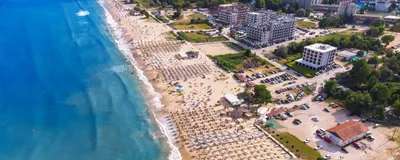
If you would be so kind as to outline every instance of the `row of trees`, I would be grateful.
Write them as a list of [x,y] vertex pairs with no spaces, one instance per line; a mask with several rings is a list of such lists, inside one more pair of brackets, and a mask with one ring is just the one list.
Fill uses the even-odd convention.
[[368,60],[368,62],[363,59],[358,60],[353,63],[353,68],[348,72],[343,73],[337,76],[337,82],[342,85],[350,88],[356,92],[349,90],[344,91],[342,88],[338,87],[335,81],[327,81],[324,87],[324,91],[335,98],[342,99],[349,110],[354,114],[360,115],[362,113],[368,113],[374,116],[374,118],[382,118],[386,116],[385,107],[389,105],[393,107],[393,113],[400,116],[400,84],[398,76],[394,74],[397,68],[400,67],[400,61],[396,61],[400,59],[400,55],[396,54],[390,58],[385,58],[383,61],[383,67],[377,70],[373,70],[367,63],[378,63],[377,57],[373,58],[376,60]]
[[[287,46],[282,46],[277,49],[274,53],[276,55],[280,57],[285,58],[289,55],[291,55],[304,52],[303,51],[305,46],[316,43],[320,43],[329,44],[338,47],[339,49],[346,48],[356,48],[362,50],[372,50],[377,52],[381,52],[384,50],[380,40],[372,37],[364,37],[360,35],[356,34],[352,35],[342,35],[334,33],[330,35],[323,38],[316,38],[304,41],[298,43],[296,42],[292,42]],[[385,38],[382,37],[385,43],[390,42],[391,38],[390,36]]]

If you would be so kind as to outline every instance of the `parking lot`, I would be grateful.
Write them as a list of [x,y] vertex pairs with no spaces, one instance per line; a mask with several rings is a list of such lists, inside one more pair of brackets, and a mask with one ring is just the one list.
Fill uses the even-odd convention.
[[[384,153],[385,149],[391,147],[394,142],[389,142],[387,133],[391,133],[390,130],[382,127],[374,128],[372,123],[364,123],[369,127],[370,131],[375,138],[375,141],[369,141],[365,139],[361,140],[360,144],[364,146],[363,149],[357,149],[350,145],[345,147],[349,152],[348,154],[344,153],[341,148],[333,144],[327,142],[317,136],[316,131],[322,128],[326,130],[337,125],[338,123],[342,123],[347,121],[354,120],[358,121],[360,118],[356,116],[348,116],[348,112],[344,109],[340,107],[336,108],[332,108],[325,102],[311,102],[307,104],[310,108],[307,110],[302,110],[302,109],[292,112],[293,117],[291,117],[284,121],[280,121],[282,125],[287,127],[281,130],[289,132],[295,135],[301,140],[304,140],[308,138],[311,140],[308,144],[313,148],[320,144],[323,147],[320,150],[321,155],[330,155],[334,159],[348,159],[350,160],[369,159],[374,156],[380,156],[379,153]],[[298,119],[302,122],[299,124],[294,124],[294,119]],[[327,107],[330,111],[329,113],[323,110]]]

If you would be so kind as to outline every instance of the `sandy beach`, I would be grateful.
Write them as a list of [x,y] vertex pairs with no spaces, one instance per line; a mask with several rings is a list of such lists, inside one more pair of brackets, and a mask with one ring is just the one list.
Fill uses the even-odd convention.
[[[150,21],[141,16],[129,16],[123,5],[113,0],[108,0],[107,9],[120,26],[123,32],[123,38],[128,44],[129,50],[124,53],[127,58],[145,77],[140,77],[143,81],[145,90],[150,89],[149,93],[144,93],[148,98],[152,109],[155,109],[155,117],[160,126],[160,130],[166,135],[171,152],[169,159],[290,159],[294,156],[272,139],[253,125],[257,117],[247,110],[245,118],[232,119],[231,115],[235,109],[227,106],[223,96],[228,93],[236,94],[244,90],[244,84],[240,84],[229,75],[219,68],[208,58],[201,48],[200,49],[187,42],[178,40],[168,40],[164,35],[173,29],[154,21]],[[190,51],[198,53],[195,57],[185,58],[179,57],[179,53]],[[179,150],[179,154],[175,153]]]

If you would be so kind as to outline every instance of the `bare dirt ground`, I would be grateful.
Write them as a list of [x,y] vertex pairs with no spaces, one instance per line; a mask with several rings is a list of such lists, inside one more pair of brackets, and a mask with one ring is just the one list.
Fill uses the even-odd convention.
[[237,51],[227,46],[221,42],[215,42],[217,43],[212,43],[198,44],[194,44],[195,47],[203,53],[207,55],[213,55],[211,56],[226,54],[233,53],[237,53]]

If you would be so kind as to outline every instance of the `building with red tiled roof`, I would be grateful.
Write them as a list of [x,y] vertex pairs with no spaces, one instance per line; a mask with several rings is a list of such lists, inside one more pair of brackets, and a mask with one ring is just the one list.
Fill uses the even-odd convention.
[[358,121],[350,121],[338,125],[327,130],[326,134],[329,139],[335,144],[336,144],[340,146],[344,146],[357,140],[365,136],[367,133],[369,129],[362,123]]

